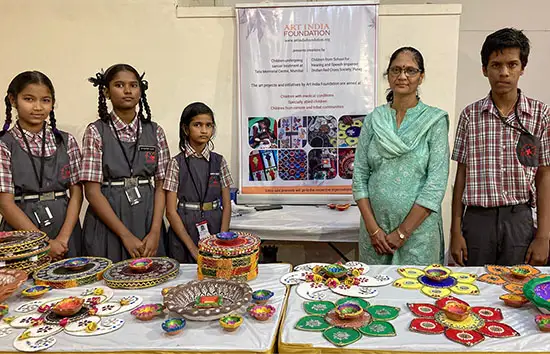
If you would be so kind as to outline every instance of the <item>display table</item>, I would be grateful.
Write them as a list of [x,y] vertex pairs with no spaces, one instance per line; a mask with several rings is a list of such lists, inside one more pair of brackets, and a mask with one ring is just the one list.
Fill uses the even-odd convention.
[[[504,317],[503,323],[510,325],[522,335],[504,339],[496,338],[487,338],[482,342],[472,347],[467,347],[447,339],[444,334],[434,335],[421,334],[409,331],[409,325],[412,319],[416,318],[407,307],[407,303],[425,303],[434,304],[435,300],[423,294],[418,290],[412,290],[396,288],[391,285],[379,288],[379,296],[365,300],[374,305],[390,305],[400,308],[400,314],[398,318],[391,321],[397,332],[397,337],[364,337],[352,344],[340,349],[324,339],[321,332],[309,332],[297,330],[294,327],[298,320],[307,314],[303,310],[302,304],[306,301],[296,294],[296,286],[292,287],[285,316],[281,329],[279,339],[279,353],[319,354],[354,353],[371,353],[382,354],[393,352],[402,354],[409,353],[424,353],[428,352],[447,353],[477,352],[490,353],[533,353],[550,352],[550,333],[539,332],[534,320],[535,315],[540,313],[533,305],[528,304],[518,309],[505,306],[498,296],[507,293],[499,286],[476,281],[475,283],[481,291],[480,295],[452,295],[467,302],[472,306],[487,306],[500,308]],[[372,266],[367,275],[385,274],[395,279],[400,278],[395,266]],[[485,273],[485,268],[451,268],[455,271],[475,273],[479,275]],[[330,292],[326,300],[331,301],[343,298]],[[540,267],[542,273],[550,273],[550,267]]]
[[[258,277],[249,283],[252,290],[269,289],[275,293],[269,303],[277,309],[275,316],[266,322],[259,322],[245,315],[243,324],[234,332],[225,332],[217,321],[205,322],[188,321],[182,333],[174,336],[165,335],[161,325],[165,318],[178,317],[173,314],[157,317],[145,323],[136,319],[128,312],[116,316],[126,321],[123,327],[115,332],[103,335],[90,337],[77,337],[62,333],[56,334],[57,343],[45,352],[49,353],[56,352],[118,353],[122,352],[139,353],[172,353],[176,351],[199,353],[269,353],[273,352],[281,317],[288,297],[287,290],[279,281],[280,277],[289,271],[290,264],[260,264]],[[196,265],[182,265],[180,273],[176,279],[156,287],[140,290],[114,290],[114,299],[129,295],[138,295],[144,298],[143,304],[162,303],[161,288],[178,285],[196,279]],[[84,287],[60,290],[53,290],[46,295],[44,299],[79,295],[84,288],[103,285],[102,281]],[[14,329],[13,333],[0,339],[0,352],[13,352],[12,342],[23,330]],[[25,301],[19,296],[12,295],[7,302],[10,307],[10,316],[19,315],[13,309]]]
[[360,214],[358,206],[352,206],[344,211],[333,210],[324,205],[318,206],[304,206],[284,205],[283,209],[254,212],[231,218],[231,230],[251,233],[259,235],[262,240],[285,241],[342,242],[358,242]]

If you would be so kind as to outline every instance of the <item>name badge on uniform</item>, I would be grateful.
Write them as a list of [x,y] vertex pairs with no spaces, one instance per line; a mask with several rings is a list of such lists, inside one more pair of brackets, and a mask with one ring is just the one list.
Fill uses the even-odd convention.
[[195,224],[198,231],[199,237],[200,241],[201,240],[206,237],[210,236],[210,233],[208,228],[208,224],[206,220],[204,220]]
[[138,179],[136,178],[126,178],[124,181],[125,189],[125,193],[128,201],[131,206],[138,205],[141,201],[141,193],[139,192],[138,185]]
[[36,203],[33,207],[32,211],[35,216],[40,227],[46,227],[52,224],[53,216],[49,207],[41,203]]

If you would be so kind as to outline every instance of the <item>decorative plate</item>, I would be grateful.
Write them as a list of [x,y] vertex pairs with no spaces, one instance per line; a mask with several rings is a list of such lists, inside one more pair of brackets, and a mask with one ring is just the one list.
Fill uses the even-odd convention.
[[500,322],[503,318],[500,310],[496,308],[486,307],[472,307],[467,318],[461,321],[455,321],[448,318],[442,309],[452,303],[457,303],[465,308],[469,308],[469,304],[459,299],[453,297],[449,297],[437,300],[436,306],[425,304],[408,304],[409,309],[417,317],[421,317],[412,320],[409,327],[410,331],[426,334],[438,334],[445,333],[446,338],[469,347],[482,342],[485,337],[504,338],[517,336],[520,334],[509,326]]
[[509,267],[494,265],[487,265],[486,267],[487,273],[480,276],[477,280],[491,284],[500,285],[509,293],[519,295],[523,295],[523,285],[533,279],[550,276],[550,274],[541,274],[540,270],[530,265],[518,265]]
[[[323,337],[328,341],[338,347],[349,345],[362,338],[363,335],[377,337],[387,337],[396,335],[395,329],[387,320],[372,321],[372,317],[370,313],[376,313],[380,310],[390,309],[398,313],[397,309],[393,307],[378,305],[372,306],[365,300],[354,298],[339,299],[337,303],[332,303],[325,301],[313,301],[304,303],[303,306],[306,312],[315,314],[302,317],[296,324],[295,328],[302,331],[319,332],[323,332]],[[363,311],[354,311],[361,314],[361,316],[346,319],[339,316],[336,310],[337,306],[342,310],[342,306],[346,306],[351,304],[359,306],[355,310],[361,308]],[[384,314],[383,318],[389,318],[394,317]]]
[[36,352],[48,349],[55,345],[56,339],[52,336],[48,337],[36,338],[31,338],[20,340],[17,337],[13,342],[13,347],[19,351],[26,352]]
[[463,294],[478,295],[480,291],[478,287],[472,283],[477,279],[475,275],[467,273],[453,273],[450,269],[438,264],[433,264],[421,270],[416,268],[408,267],[398,268],[397,272],[404,278],[397,279],[393,284],[396,287],[407,289],[420,289],[422,293],[433,298],[440,299],[448,296],[452,293],[459,294]]
[[25,251],[31,250],[37,246],[39,246],[45,241],[47,241],[48,237],[45,232],[35,231],[8,231],[6,232],[0,232],[0,254],[4,255],[11,254],[21,253]]
[[545,313],[550,312],[550,276],[545,278],[538,278],[532,279],[524,285],[523,290],[525,297],[530,301],[536,306],[538,307],[541,312]]
[[123,319],[115,318],[104,319],[97,324],[97,328],[92,331],[86,331],[64,332],[73,336],[78,336],[82,337],[104,335],[113,332],[119,329],[123,326],[125,322]]
[[[235,312],[242,312],[243,308],[247,306],[251,299],[252,290],[248,284],[232,280],[210,278],[200,281],[191,281],[186,284],[179,285],[168,292],[164,299],[165,304],[169,310],[175,312],[189,320],[202,321],[207,321],[216,320],[227,314]],[[196,298],[202,296],[211,296],[213,295],[219,296],[223,298],[222,306],[215,308],[197,308],[195,305]]]
[[130,265],[133,260],[126,260],[112,265],[103,275],[106,285],[112,288],[121,289],[140,289],[155,286],[163,283],[176,277],[179,273],[180,265],[178,261],[167,257],[150,257],[154,264],[144,272],[136,272],[131,269]]
[[32,257],[38,257],[47,254],[50,248],[49,244],[45,239],[30,249],[25,250],[21,252],[0,253],[0,261],[6,262],[6,265],[12,265],[21,261],[29,260]]
[[48,285],[56,289],[76,287],[86,285],[101,280],[105,271],[110,267],[112,263],[109,259],[97,257],[86,257],[89,261],[89,263],[85,265],[85,267],[79,270],[70,270],[65,267],[66,260],[58,261],[36,271],[33,275],[36,285]]

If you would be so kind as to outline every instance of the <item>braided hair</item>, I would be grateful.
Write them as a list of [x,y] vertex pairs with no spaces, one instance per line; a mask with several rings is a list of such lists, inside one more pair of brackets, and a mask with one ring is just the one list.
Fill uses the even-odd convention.
[[[194,102],[185,107],[183,111],[180,119],[179,144],[179,148],[181,152],[185,152],[186,142],[190,141],[188,132],[193,118],[199,115],[204,114],[211,116],[214,126],[214,130],[212,136],[212,138],[215,134],[215,129],[216,125],[213,111],[205,104],[201,102]],[[214,150],[214,144],[211,138],[208,142],[209,149],[210,151]]]
[[[127,71],[134,74],[139,84],[141,95],[139,102],[139,110],[137,115],[142,122],[146,123],[151,121],[151,110],[147,100],[146,90],[148,89],[148,82],[143,79],[145,74],[139,75],[138,71],[135,68],[128,64],[116,64],[106,69],[108,70],[96,73],[95,77],[91,77],[87,80],[92,83],[94,87],[98,87],[98,114],[100,119],[105,122],[108,122],[110,118],[107,105],[107,99],[105,95],[105,89],[108,89],[111,81],[112,81],[116,74],[122,71]],[[146,117],[142,112],[145,110]]]
[[[10,83],[7,90],[7,93],[4,99],[6,107],[6,117],[4,125],[0,133],[0,137],[4,135],[10,128],[12,121],[12,107],[10,97],[15,100],[21,91],[23,91],[29,84],[36,84],[45,85],[49,90],[52,97],[52,102],[55,103],[55,90],[52,82],[46,75],[38,71],[26,71],[17,75]],[[59,130],[57,129],[54,109],[53,107],[49,114],[50,126],[58,143],[62,140],[62,136]]]

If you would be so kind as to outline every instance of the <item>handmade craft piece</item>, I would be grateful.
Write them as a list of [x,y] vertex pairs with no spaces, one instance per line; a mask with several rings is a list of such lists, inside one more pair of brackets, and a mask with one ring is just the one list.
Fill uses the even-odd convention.
[[503,317],[500,309],[489,307],[470,307],[469,304],[459,299],[449,296],[436,301],[435,305],[424,303],[411,303],[407,304],[409,309],[417,318],[413,319],[410,324],[409,329],[414,332],[425,334],[440,334],[444,333],[447,338],[458,343],[468,346],[476,345],[485,339],[485,337],[498,338],[505,338],[521,335],[511,327],[501,322]]
[[[30,305],[18,309],[28,311],[34,311],[18,317],[5,318],[4,322],[9,323],[10,328],[20,328],[26,330],[16,338],[13,344],[18,351],[35,351],[47,349],[55,344],[55,339],[53,335],[63,332],[73,336],[93,336],[106,334],[120,329],[124,324],[124,320],[118,318],[105,316],[113,316],[133,309],[140,305],[143,299],[137,296],[126,296],[111,302],[107,302],[113,294],[111,289],[103,287],[84,289],[80,297],[73,297],[43,300],[43,302],[35,301]],[[48,346],[40,345],[47,342]]]
[[186,323],[185,319],[181,318],[170,318],[172,319],[165,320],[162,324],[162,328],[166,333],[168,335],[175,335],[181,333],[181,332],[184,328],[186,324]]
[[142,259],[137,263],[133,260],[127,260],[116,263],[106,270],[103,276],[106,285],[115,289],[140,289],[147,288],[161,284],[174,278],[178,275],[180,267],[179,263],[175,260],[167,257],[153,257],[149,259],[152,263],[151,265],[142,267],[136,271],[136,264],[144,264],[148,262]]
[[518,308],[523,306],[524,305],[530,301],[525,297],[526,296],[513,294],[508,293],[500,296],[499,299],[503,300],[506,305],[512,307]]
[[512,294],[521,295],[523,294],[523,286],[530,280],[534,278],[545,277],[550,276],[550,274],[541,274],[540,270],[530,265],[518,265],[510,267],[495,265],[487,265],[486,268],[487,272],[479,277],[477,280],[491,284],[500,285],[508,292]]
[[4,301],[22,285],[27,279],[27,274],[25,271],[12,269],[0,269],[0,302]]
[[274,294],[271,290],[265,290],[261,289],[263,290],[258,290],[253,292],[252,294],[252,298],[254,302],[260,305],[264,305],[265,304],[272,298]]
[[538,315],[535,317],[535,321],[540,331],[546,332],[550,332],[550,315],[548,314],[544,314],[542,315]]
[[148,321],[157,316],[162,315],[166,307],[162,304],[146,304],[142,305],[131,311],[131,314],[138,319],[142,321]]
[[395,319],[399,313],[399,308],[382,305],[377,305],[371,306],[366,300],[355,298],[343,298],[335,303],[324,301],[312,301],[303,303],[303,308],[308,315],[302,318],[296,323],[295,328],[302,331],[323,332],[323,337],[336,346],[341,347],[351,344],[362,338],[362,336],[388,337],[397,335],[395,329],[389,321]]
[[[34,272],[33,276],[36,285],[42,285],[49,286],[55,289],[69,288],[81,286],[93,283],[102,279],[105,271],[110,267],[112,263],[109,259],[96,257],[81,257],[78,262],[72,263],[73,259],[59,261],[51,264]],[[74,263],[82,265],[83,258],[88,262],[81,267],[74,268]]]
[[48,242],[48,237],[45,233],[37,231],[10,231],[6,232],[0,232],[0,260],[3,264],[3,268],[22,270],[31,273],[35,270],[49,263],[51,260],[48,254],[50,247]]
[[221,326],[225,331],[232,332],[238,329],[243,322],[243,317],[239,315],[235,314],[230,314],[232,315],[227,315],[220,318],[219,322]]
[[453,293],[463,295],[479,295],[479,289],[474,283],[477,275],[469,273],[452,272],[450,269],[438,264],[434,264],[422,269],[408,267],[398,268],[398,273],[403,277],[397,280],[392,284],[396,287],[407,289],[419,289],[426,295],[437,299],[446,297]]
[[38,298],[42,296],[53,289],[49,286],[45,286],[37,285],[36,286],[32,286],[25,289],[20,293],[25,297],[32,298]]
[[198,245],[199,251],[197,262],[199,279],[212,278],[233,279],[243,281],[249,281],[255,279],[258,273],[258,264],[260,244],[260,239],[256,236],[248,233],[234,232],[223,232],[218,234],[209,236],[200,240]]
[[326,264],[322,263],[314,264],[306,264],[295,267],[295,271],[285,275],[279,280],[286,285],[299,285],[296,290],[298,295],[307,300],[321,300],[325,299],[329,291],[344,296],[367,298],[377,296],[378,290],[370,288],[390,285],[393,279],[385,275],[379,275],[371,277],[364,274],[370,269],[366,264],[359,262],[352,261],[345,264]]
[[[185,284],[182,284],[170,289],[164,298],[164,304],[169,310],[178,314],[191,321],[207,321],[216,320],[227,314],[244,311],[251,299],[252,290],[247,283],[239,282],[234,280],[218,279],[213,278],[200,281],[191,281]],[[221,298],[220,307],[200,307],[196,305],[197,298],[214,296]]]
[[535,278],[530,280],[524,285],[523,290],[525,297],[535,305],[542,313],[546,314],[550,314],[550,277],[546,277],[544,278]]

